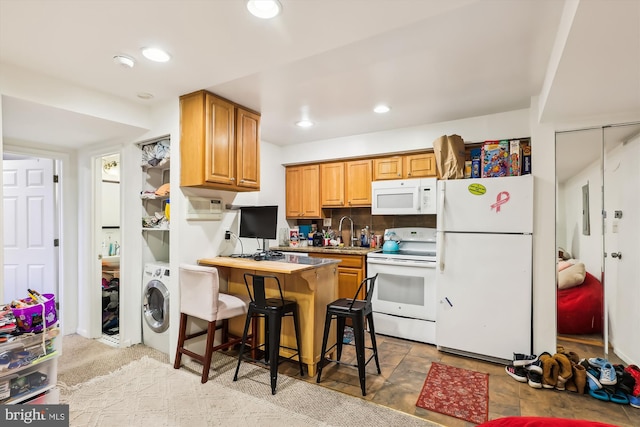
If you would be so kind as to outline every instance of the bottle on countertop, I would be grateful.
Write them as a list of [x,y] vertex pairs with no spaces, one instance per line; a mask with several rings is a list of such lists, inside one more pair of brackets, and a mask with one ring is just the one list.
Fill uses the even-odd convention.
[[361,247],[369,247],[369,234],[370,236],[369,230],[369,226],[366,226],[365,228],[361,230]]

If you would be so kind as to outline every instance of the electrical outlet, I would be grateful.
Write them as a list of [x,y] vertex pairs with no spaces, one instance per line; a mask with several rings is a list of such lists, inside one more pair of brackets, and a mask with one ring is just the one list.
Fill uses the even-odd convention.
[[229,231],[225,231],[225,240],[230,240],[231,236],[231,232]]
[[331,226],[332,220],[331,218],[324,218],[323,221],[323,226]]

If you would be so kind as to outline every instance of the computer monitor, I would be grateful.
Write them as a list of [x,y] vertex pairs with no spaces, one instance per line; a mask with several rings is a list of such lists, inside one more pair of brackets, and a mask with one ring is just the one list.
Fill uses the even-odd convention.
[[278,206],[253,206],[249,207],[240,207],[240,218],[239,237],[263,239],[263,250],[266,250],[266,240],[271,239],[275,240],[277,237],[277,222]]

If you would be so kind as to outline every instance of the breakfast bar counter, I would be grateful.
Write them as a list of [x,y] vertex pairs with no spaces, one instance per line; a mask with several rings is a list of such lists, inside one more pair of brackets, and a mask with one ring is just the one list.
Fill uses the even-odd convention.
[[[276,261],[259,261],[249,258],[220,257],[199,259],[198,264],[218,268],[222,288],[233,294],[247,295],[247,291],[244,280],[244,273],[271,275],[279,278],[285,299],[295,300],[298,304],[301,332],[300,354],[303,364],[307,365],[309,376],[314,376],[320,357],[326,309],[326,305],[338,298],[338,273],[337,268],[339,260],[334,259],[314,258],[291,255],[286,255],[283,259]],[[282,326],[282,345],[295,348],[295,335],[292,321],[285,321]],[[244,325],[244,319],[235,318],[230,324],[230,328],[233,333],[240,335]],[[279,297],[276,281],[268,281],[266,291],[268,297]],[[287,357],[292,353],[288,350],[281,348],[281,355]],[[330,335],[335,342],[335,332]],[[261,324],[260,331],[264,330]]]

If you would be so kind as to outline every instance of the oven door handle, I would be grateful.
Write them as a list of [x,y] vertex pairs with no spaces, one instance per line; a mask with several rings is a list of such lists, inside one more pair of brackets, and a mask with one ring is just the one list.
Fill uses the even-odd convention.
[[384,265],[393,266],[406,266],[422,268],[435,268],[435,263],[433,262],[418,261],[410,260],[404,260],[402,261],[385,259],[373,258],[368,258],[367,261],[368,264]]

